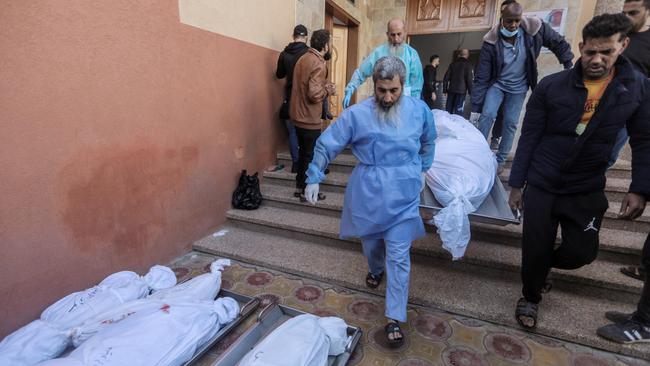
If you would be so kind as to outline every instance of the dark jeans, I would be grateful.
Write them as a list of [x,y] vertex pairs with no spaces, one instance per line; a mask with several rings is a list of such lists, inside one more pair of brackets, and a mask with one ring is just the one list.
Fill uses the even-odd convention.
[[[553,268],[566,269],[576,269],[592,262],[597,257],[599,244],[599,233],[601,221],[609,204],[603,190],[578,194],[555,194],[534,186],[528,185],[524,193],[524,206],[522,248],[522,270],[523,295],[527,301],[537,303],[541,302],[541,291],[549,272]],[[562,228],[562,238],[561,245],[555,250],[555,245],[558,226]]]
[[[650,275],[646,270],[646,276],[640,300],[639,301],[636,313],[634,316],[635,320],[647,326],[650,326]],[[643,247],[642,256],[642,266],[647,269],[650,268],[650,233],[648,236]]]
[[314,148],[317,140],[321,133],[320,129],[316,130],[305,129],[295,126],[297,136],[299,149],[298,154],[298,162],[296,180],[296,188],[303,190],[306,186],[305,182],[307,177],[305,174],[309,165],[313,158]]
[[456,114],[462,116],[463,114],[463,110],[466,94],[467,93],[455,93],[449,92],[447,95],[446,107],[446,111],[451,114]]

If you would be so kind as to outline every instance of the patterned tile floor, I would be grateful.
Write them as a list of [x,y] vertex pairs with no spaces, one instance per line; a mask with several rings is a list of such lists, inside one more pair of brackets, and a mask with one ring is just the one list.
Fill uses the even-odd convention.
[[[459,366],[543,365],[554,366],[572,365],[581,366],[628,366],[646,365],[650,363],[569,343],[527,333],[514,329],[427,308],[409,307],[405,343],[400,349],[389,349],[384,339],[383,298],[243,263],[234,261],[223,273],[222,288],[246,295],[261,297],[264,304],[272,301],[304,311],[325,316],[334,315],[343,318],[348,324],[360,327],[363,331],[363,335],[348,365],[389,366],[423,366],[436,365]],[[171,265],[180,281],[208,271],[210,262],[217,258],[204,254],[192,252],[175,260]],[[252,322],[254,317],[250,317],[220,344],[216,345],[197,363],[202,366],[211,365],[219,356]]]

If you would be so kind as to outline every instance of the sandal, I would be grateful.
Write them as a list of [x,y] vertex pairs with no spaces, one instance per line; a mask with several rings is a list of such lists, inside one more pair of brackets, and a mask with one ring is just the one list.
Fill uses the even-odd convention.
[[541,290],[541,292],[542,294],[549,293],[553,287],[553,281],[551,277],[551,274],[549,273]]
[[620,267],[620,272],[628,276],[638,280],[644,281],[646,274],[645,268],[640,266],[629,266],[625,267]]
[[533,329],[537,326],[538,304],[526,301],[525,298],[520,298],[517,303],[515,315],[517,321],[519,325],[526,329]]
[[382,272],[378,275],[373,275],[372,273],[368,272],[365,282],[367,287],[373,289],[377,288],[380,285],[383,278],[383,272]]
[[[385,329],[388,345],[393,348],[397,348],[403,345],[404,341],[404,334],[401,329],[399,323],[395,321],[390,321],[385,327]],[[396,338],[394,333],[399,334]],[[393,333],[393,338],[389,337]]]
[[[317,200],[317,201],[321,201],[326,199],[326,195],[322,193],[318,193]],[[300,202],[307,202],[307,200],[303,192],[301,195],[300,193]]]

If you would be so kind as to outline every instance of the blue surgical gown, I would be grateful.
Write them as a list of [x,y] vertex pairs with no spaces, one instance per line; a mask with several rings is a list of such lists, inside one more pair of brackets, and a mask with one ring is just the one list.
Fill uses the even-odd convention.
[[[406,67],[406,77],[404,87],[411,92],[408,95],[413,97],[420,98],[424,81],[423,76],[423,70],[419,55],[416,50],[407,44],[404,44],[402,55],[397,55],[404,63]],[[346,92],[353,92],[359,88],[368,77],[372,76],[373,69],[375,64],[381,57],[391,56],[389,43],[385,43],[375,48],[364,60],[354,72],[349,82],[346,87]]]
[[[436,133],[432,113],[424,102],[417,98],[402,96],[400,108],[401,123],[397,126],[390,124],[379,122],[376,115],[374,98],[369,98],[345,110],[336,121],[323,132],[316,143],[313,159],[308,168],[306,183],[310,184],[319,183],[325,178],[323,171],[328,165],[346,146],[351,145],[352,154],[360,161],[351,174],[346,189],[340,231],[340,238],[359,237],[369,239],[381,238],[405,241],[411,241],[424,235],[424,228],[419,215],[419,199],[422,186],[421,173],[427,171],[433,163]],[[399,237],[387,238],[386,233],[391,227],[390,234]]]

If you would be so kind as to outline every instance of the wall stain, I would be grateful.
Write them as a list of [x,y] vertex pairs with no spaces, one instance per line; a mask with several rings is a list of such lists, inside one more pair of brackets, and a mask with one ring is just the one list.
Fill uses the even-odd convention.
[[110,245],[114,253],[123,255],[139,253],[155,245],[155,241],[164,233],[176,202],[180,193],[185,190],[192,171],[196,166],[199,156],[199,150],[197,146],[161,149],[154,146],[143,146],[140,142],[137,147],[117,151],[113,150],[84,152],[80,157],[66,166],[61,172],[61,187],[65,201],[63,205],[63,220],[71,235],[74,247],[87,253],[95,250],[100,246]]

